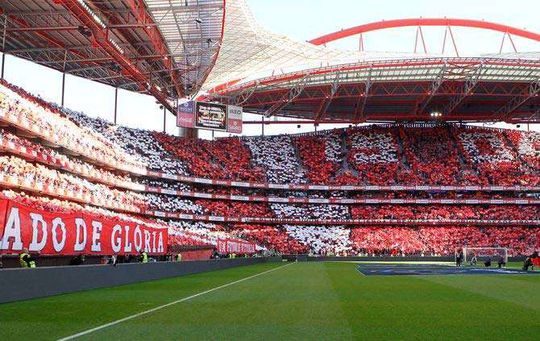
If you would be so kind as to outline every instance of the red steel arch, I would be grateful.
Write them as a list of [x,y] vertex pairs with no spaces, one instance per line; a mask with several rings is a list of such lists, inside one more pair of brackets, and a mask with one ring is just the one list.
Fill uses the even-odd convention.
[[525,30],[501,24],[478,20],[466,19],[444,18],[418,18],[414,19],[402,19],[383,21],[370,23],[342,30],[331,33],[314,39],[309,42],[315,45],[321,45],[338,40],[359,34],[384,29],[406,27],[431,26],[462,27],[477,28],[497,31],[533,40],[540,42],[540,34]]

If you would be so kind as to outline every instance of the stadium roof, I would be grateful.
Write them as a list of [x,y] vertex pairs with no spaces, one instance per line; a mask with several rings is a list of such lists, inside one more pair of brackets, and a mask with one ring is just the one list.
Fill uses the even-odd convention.
[[2,51],[64,72],[124,89],[151,94],[170,108],[170,100],[196,92],[200,87],[215,59],[221,42],[224,0],[112,0],[108,1],[94,0],[6,0],[0,3],[0,28]]
[[244,0],[228,0],[226,4],[226,14],[221,52],[202,90],[206,92],[203,98],[241,105],[249,111],[271,116],[281,116],[317,122],[354,123],[370,121],[421,120],[441,119],[455,121],[486,121],[531,122],[540,120],[540,56],[539,52],[488,55],[473,57],[450,57],[434,54],[349,51],[336,50],[321,45],[341,38],[385,28],[412,26],[446,26],[454,40],[450,26],[461,26],[500,31],[513,43],[511,34],[540,42],[539,34],[499,24],[476,20],[436,18],[404,19],[371,23],[332,33],[308,42],[298,42],[265,30],[256,23]]
[[2,35],[2,51],[72,74],[121,88],[151,94],[173,111],[172,101],[178,97],[199,95],[218,101],[243,105],[247,110],[269,116],[281,116],[312,120],[318,122],[331,120],[349,122],[401,120],[423,120],[436,110],[450,120],[503,120],[520,122],[540,120],[540,53],[499,54],[468,58],[416,53],[342,51],[321,45],[348,36],[390,27],[452,25],[482,28],[501,31],[511,39],[511,34],[540,41],[540,35],[503,25],[480,21],[457,19],[403,19],[367,24],[332,33],[308,42],[299,42],[266,30],[255,21],[245,1],[241,0],[6,0],[0,4],[0,31]]
[[217,61],[204,85],[202,90],[211,91],[216,87],[224,88],[229,84],[246,81],[288,72],[332,65],[370,60],[392,59],[399,58],[420,58],[427,56],[424,54],[408,54],[400,52],[373,52],[345,51],[319,46],[306,42],[299,42],[285,36],[273,33],[260,26],[254,18],[245,0],[227,0],[222,47]]

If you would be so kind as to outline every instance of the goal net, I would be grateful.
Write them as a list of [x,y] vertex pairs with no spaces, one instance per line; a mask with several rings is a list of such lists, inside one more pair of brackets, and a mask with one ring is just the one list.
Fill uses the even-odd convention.
[[461,250],[463,256],[462,261],[462,265],[480,266],[485,267],[487,262],[491,262],[491,266],[498,266],[498,263],[502,261],[504,262],[504,267],[508,262],[508,248],[492,247],[464,247],[461,249],[456,250],[456,261]]

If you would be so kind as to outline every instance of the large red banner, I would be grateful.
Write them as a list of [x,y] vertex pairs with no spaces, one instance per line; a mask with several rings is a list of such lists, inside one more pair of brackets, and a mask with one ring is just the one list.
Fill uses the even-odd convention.
[[9,200],[0,200],[0,253],[18,253],[26,247],[31,252],[35,252],[46,255],[72,255],[76,254],[97,255],[118,255],[137,254],[143,251],[155,255],[166,254],[168,241],[168,229],[159,229],[117,219],[82,213],[75,214],[71,213],[49,212],[25,206]]
[[256,252],[256,244],[240,240],[226,239],[219,239],[217,242],[217,249],[219,253],[224,254],[236,253],[237,254],[252,254]]

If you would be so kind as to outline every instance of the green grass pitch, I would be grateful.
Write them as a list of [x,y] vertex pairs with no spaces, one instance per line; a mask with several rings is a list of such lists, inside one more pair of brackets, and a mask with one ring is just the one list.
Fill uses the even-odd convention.
[[176,340],[192,339],[203,340],[249,339],[254,340],[324,340],[381,339],[540,340],[540,275],[524,276],[517,275],[465,276],[364,276],[356,270],[356,263],[321,262],[288,264],[270,263],[143,283],[0,305],[0,340],[49,340],[63,338],[186,297],[275,268],[281,268],[216,290],[180,303],[101,329],[78,338],[82,340],[157,340],[161,339]]

